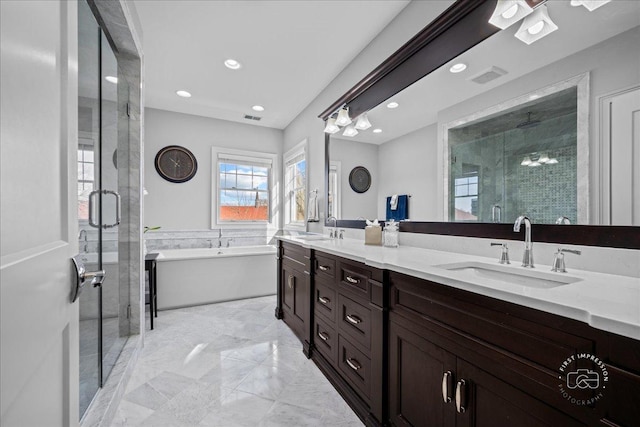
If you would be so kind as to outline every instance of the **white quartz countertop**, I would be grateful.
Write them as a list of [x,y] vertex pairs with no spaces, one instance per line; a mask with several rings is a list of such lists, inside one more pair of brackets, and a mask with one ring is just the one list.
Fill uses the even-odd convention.
[[[394,248],[364,245],[361,240],[347,239],[305,240],[294,236],[278,236],[278,239],[357,261],[376,268],[394,271],[528,307],[584,322],[595,328],[640,340],[640,278],[569,269],[567,273],[553,273],[549,265],[537,265],[534,270],[566,278],[580,279],[574,283],[548,288],[539,288],[508,283],[498,280],[478,277],[462,271],[448,270],[437,266],[463,262],[476,262],[499,265],[496,258],[484,257],[405,246]],[[519,261],[512,261],[511,265],[500,265],[502,269],[524,270]]]

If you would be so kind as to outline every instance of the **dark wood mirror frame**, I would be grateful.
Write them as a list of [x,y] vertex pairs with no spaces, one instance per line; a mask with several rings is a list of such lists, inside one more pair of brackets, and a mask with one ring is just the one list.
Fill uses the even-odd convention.
[[[324,121],[343,106],[348,105],[352,117],[356,117],[362,113],[368,111],[390,97],[398,93],[500,30],[488,23],[498,1],[459,0],[417,34],[318,116]],[[551,243],[559,243],[632,249],[640,249],[640,227],[625,226],[557,225],[535,224],[535,241]],[[400,232],[514,240],[522,240],[521,233],[514,233],[512,224],[437,222],[402,222],[400,226]],[[325,133],[325,195],[328,195],[330,135]],[[338,220],[336,226],[343,228],[364,228],[365,222],[361,220]],[[543,3],[547,0],[526,0],[532,5]],[[324,209],[328,213],[328,199]],[[325,218],[325,226],[334,225],[328,223]]]

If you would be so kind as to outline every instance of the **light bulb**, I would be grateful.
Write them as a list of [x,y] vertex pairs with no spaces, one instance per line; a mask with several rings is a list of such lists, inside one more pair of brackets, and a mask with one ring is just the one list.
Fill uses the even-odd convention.
[[526,166],[532,167],[536,167],[541,165],[542,164],[537,161],[534,161],[529,164]]
[[343,136],[352,137],[357,135],[359,133],[353,125],[350,125],[346,127],[343,133]]
[[326,133],[332,134],[336,133],[341,129],[335,124],[336,120],[335,118],[329,118],[328,120],[327,118],[327,123],[325,128],[324,131]]
[[530,33],[528,34],[534,35],[540,33],[544,27],[544,21],[540,21],[535,24],[527,29],[527,31]]
[[518,9],[518,5],[516,4],[515,4],[509,8],[502,13],[501,16],[506,19],[509,19],[513,17],[517,13]]
[[371,127],[372,126],[368,119],[367,113],[363,113],[363,114],[359,116],[356,123],[355,128],[359,130],[365,130]]
[[526,166],[531,164],[532,162],[529,156],[527,156],[522,160],[521,165]]
[[192,96],[191,93],[188,92],[183,90],[180,90],[176,91],[176,94],[181,97],[186,98],[190,98]]
[[548,163],[550,159],[547,154],[544,154],[543,152],[538,160],[541,163]]

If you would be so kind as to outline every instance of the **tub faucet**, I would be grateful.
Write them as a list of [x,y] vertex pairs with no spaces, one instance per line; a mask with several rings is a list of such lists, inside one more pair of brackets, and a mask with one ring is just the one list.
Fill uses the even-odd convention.
[[230,246],[230,242],[235,240],[232,238],[228,238],[226,243],[226,247],[229,248]]
[[330,233],[330,237],[332,238],[336,238],[338,237],[337,232],[337,219],[335,216],[331,216],[327,218],[327,222],[328,222],[332,220],[334,221],[334,225],[333,229]]
[[213,244],[211,240],[209,238],[207,241],[209,246],[207,247],[212,248],[213,248]]
[[562,216],[558,218],[555,223],[560,225],[565,224],[566,224],[570,225],[571,223],[568,217],[564,216]]
[[491,211],[492,213],[492,222],[495,223],[500,223],[501,221],[501,209],[500,205],[496,204],[494,204]]
[[527,216],[522,215],[517,218],[514,224],[513,232],[520,232],[520,226],[524,221],[525,227],[525,245],[522,264],[522,267],[534,268],[533,255],[532,251],[531,228],[531,222]]

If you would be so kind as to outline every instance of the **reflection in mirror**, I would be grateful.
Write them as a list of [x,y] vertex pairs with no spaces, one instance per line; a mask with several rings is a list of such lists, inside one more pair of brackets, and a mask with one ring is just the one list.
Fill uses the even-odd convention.
[[[578,223],[578,117],[578,89],[574,86],[543,97],[538,94],[529,95],[533,100],[448,129],[445,135],[449,149],[448,221],[501,222],[513,223],[518,216],[524,214],[536,223],[555,224],[558,218],[565,217],[572,223]],[[581,168],[582,179],[587,180],[586,169]]]
[[[640,1],[613,1],[591,12],[584,8],[572,7],[568,1],[546,2],[549,14],[560,29],[528,46],[513,36],[519,25],[500,31],[367,112],[372,127],[353,137],[344,136],[342,132],[331,135],[329,161],[341,160],[343,170],[341,184],[342,219],[371,218],[386,219],[386,199],[395,194],[412,194],[409,219],[413,221],[455,221],[449,194],[455,185],[449,170],[448,130],[502,112],[513,116],[511,132],[502,132],[502,148],[509,151],[512,157],[523,155],[514,169],[502,176],[506,183],[526,171],[532,175],[555,166],[557,171],[565,165],[559,164],[524,168],[521,164],[525,158],[551,154],[542,150],[560,150],[570,144],[554,146],[546,135],[564,126],[558,123],[548,130],[545,125],[522,130],[517,125],[527,121],[531,111],[531,121],[549,122],[547,110],[553,110],[555,102],[543,103],[545,97],[559,91],[561,85],[577,76],[589,76],[582,106],[579,87],[574,131],[577,173],[571,184],[562,179],[540,191],[525,206],[523,200],[509,201],[505,198],[515,192],[511,181],[485,200],[480,193],[475,210],[474,217],[461,220],[492,223],[499,214],[501,223],[510,222],[515,215],[529,211],[536,222],[554,223],[561,216],[567,216],[573,224],[602,224],[629,225],[634,222],[617,220],[615,203],[640,206],[631,184],[639,166],[616,164],[609,169],[610,159],[622,159],[640,151],[635,142],[616,154],[621,145],[605,141],[608,105],[603,101],[640,88],[640,64],[637,58],[640,44]],[[368,168],[372,176],[372,187],[365,195],[376,194],[367,201],[348,187],[349,172],[358,164]],[[461,164],[481,165],[469,159],[458,163],[460,178],[467,173],[466,191],[473,190],[473,167]],[[545,210],[538,199],[548,197],[562,200],[563,206]],[[450,72],[450,67],[462,62],[468,67],[460,73]],[[478,185],[486,177],[478,167]],[[397,108],[388,108],[389,102],[397,102]],[[575,195],[575,202],[565,202]],[[499,156],[504,163],[506,152]]]

